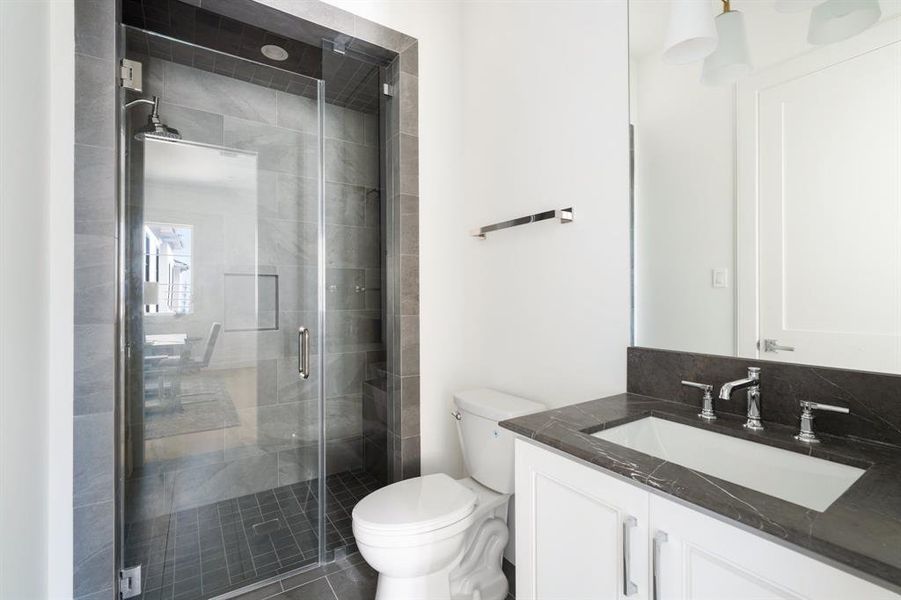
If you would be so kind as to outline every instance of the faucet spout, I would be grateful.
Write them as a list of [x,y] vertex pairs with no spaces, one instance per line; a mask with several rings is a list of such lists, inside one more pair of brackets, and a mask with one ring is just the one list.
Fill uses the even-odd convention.
[[742,389],[747,389],[747,419],[744,425],[745,428],[755,431],[759,431],[764,429],[761,421],[760,402],[760,369],[757,367],[749,367],[746,378],[728,382],[722,385],[719,394],[720,400],[727,400],[731,399],[732,393]]
[[759,377],[749,378],[737,380],[723,384],[719,393],[719,399],[726,400],[731,399],[732,392],[736,391],[757,385],[759,385]]

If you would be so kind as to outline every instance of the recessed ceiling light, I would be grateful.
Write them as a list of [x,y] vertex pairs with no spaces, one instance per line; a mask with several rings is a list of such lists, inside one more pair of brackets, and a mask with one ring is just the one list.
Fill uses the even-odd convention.
[[282,47],[275,45],[264,45],[261,49],[262,54],[269,59],[277,61],[284,61],[289,57],[288,52]]

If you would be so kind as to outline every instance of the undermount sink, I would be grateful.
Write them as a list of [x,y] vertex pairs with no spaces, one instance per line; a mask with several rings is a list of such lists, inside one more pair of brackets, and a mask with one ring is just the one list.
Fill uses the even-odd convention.
[[688,468],[745,487],[821,512],[825,510],[849,488],[865,471],[861,469],[801,454],[653,417],[648,417],[595,433],[593,436]]

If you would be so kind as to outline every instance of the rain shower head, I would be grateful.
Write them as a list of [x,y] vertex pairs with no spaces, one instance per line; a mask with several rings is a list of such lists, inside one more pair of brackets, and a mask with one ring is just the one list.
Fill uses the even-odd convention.
[[183,139],[178,130],[170,127],[161,121],[159,114],[159,97],[153,96],[152,100],[144,98],[138,99],[124,105],[126,109],[140,103],[153,105],[147,124],[137,129],[134,136],[136,140],[143,141],[147,135],[169,139]]

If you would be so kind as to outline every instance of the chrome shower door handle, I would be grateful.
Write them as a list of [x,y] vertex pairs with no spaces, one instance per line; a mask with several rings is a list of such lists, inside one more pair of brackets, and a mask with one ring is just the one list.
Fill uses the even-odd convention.
[[622,527],[622,533],[623,539],[622,543],[623,559],[623,595],[630,596],[637,593],[638,589],[637,585],[631,581],[631,530],[637,526],[637,519],[632,516],[628,516],[623,520]]
[[662,544],[668,541],[668,535],[662,531],[656,531],[653,537],[652,568],[652,600],[661,600],[659,583],[660,581],[660,549]]
[[309,379],[310,371],[310,334],[308,328],[302,326],[298,328],[298,371],[302,379]]

